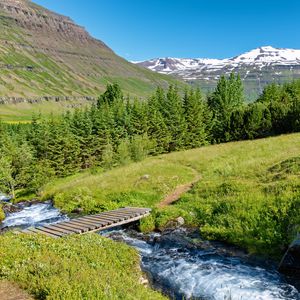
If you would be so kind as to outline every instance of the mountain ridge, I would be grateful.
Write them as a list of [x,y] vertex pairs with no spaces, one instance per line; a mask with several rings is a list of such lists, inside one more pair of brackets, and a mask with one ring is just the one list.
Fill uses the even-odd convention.
[[221,75],[227,75],[232,72],[239,73],[245,83],[246,90],[255,89],[256,95],[261,92],[265,85],[272,82],[282,83],[295,78],[300,78],[300,50],[285,48],[275,48],[271,46],[263,46],[230,58],[220,59],[198,58],[174,58],[170,57],[164,58],[158,58],[135,63],[156,72],[175,76],[189,82],[198,83],[205,88],[211,86],[212,89]]

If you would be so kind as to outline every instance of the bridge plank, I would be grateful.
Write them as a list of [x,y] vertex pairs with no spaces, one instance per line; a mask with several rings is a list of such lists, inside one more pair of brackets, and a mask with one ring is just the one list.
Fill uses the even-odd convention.
[[72,221],[67,221],[69,222],[57,223],[56,225],[62,226],[70,228],[79,230],[83,232],[88,232],[90,230],[88,226],[85,226],[81,224],[80,225],[76,225],[72,223],[70,222]]
[[[93,217],[92,215],[91,218],[99,220],[107,221],[108,222],[113,223],[117,222],[118,219],[109,217],[105,217],[104,215],[104,217],[101,215],[94,215]],[[86,217],[82,217],[89,220],[90,216]]]
[[36,228],[29,228],[26,230],[28,230],[30,234],[41,234],[56,238],[62,237],[61,236],[47,232],[39,230]]
[[[76,227],[78,228],[76,228],[69,225],[70,226],[66,225],[65,225],[58,223],[59,224],[54,224],[53,227],[56,228],[61,228],[63,230],[71,231],[71,232],[79,234],[84,232],[85,231],[81,228]],[[86,230],[87,231],[88,231],[87,227]]]
[[66,234],[72,234],[80,232],[80,231],[75,229],[71,230],[70,229],[62,228],[58,226],[54,226],[56,225],[55,224],[51,225],[43,226],[43,228],[45,228],[56,231]]
[[36,234],[34,233],[42,234],[57,238],[76,233],[77,234],[82,234],[90,232],[94,232],[103,230],[130,223],[131,222],[139,220],[144,217],[150,214],[151,209],[145,208],[135,208],[126,207],[93,215],[81,217],[72,220],[54,224],[42,226],[35,228],[30,228],[20,231],[24,233]]
[[56,235],[60,237],[62,237],[66,235],[66,233],[64,233],[54,230],[48,229],[47,227],[43,227],[39,226],[41,227],[36,227],[36,229],[42,231],[42,232],[46,232],[51,234]]
[[95,230],[93,229],[99,228],[99,225],[95,223],[89,223],[87,220],[86,222],[78,219],[75,220],[70,222],[72,222],[72,224],[80,225],[80,224],[82,225],[90,228],[90,230]]
[[131,218],[129,217],[133,216],[138,216],[139,214],[140,213],[129,212],[127,213],[123,212],[125,213],[118,212],[114,212],[108,213],[110,212],[106,212],[100,215],[110,216],[123,217]]
[[101,222],[102,225],[104,226],[109,225],[113,223],[113,221],[111,220],[106,219],[99,216],[98,217],[96,216],[87,216],[84,218],[89,220]]
[[[99,216],[103,218],[107,218],[109,220],[118,220],[116,221],[121,220],[119,221],[131,218],[128,216],[121,216],[111,215],[105,214],[107,215],[102,214],[100,215]],[[83,219],[86,219],[86,217],[83,217]]]

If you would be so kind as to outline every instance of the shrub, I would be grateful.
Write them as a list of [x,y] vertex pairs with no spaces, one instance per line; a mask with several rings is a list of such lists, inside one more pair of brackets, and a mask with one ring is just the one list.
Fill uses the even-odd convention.
[[69,213],[78,208],[82,208],[84,212],[86,212],[90,213],[95,211],[95,207],[97,206],[95,201],[93,198],[91,191],[87,188],[76,188],[69,191],[63,192],[56,194],[54,198],[54,202],[55,206],[63,209],[63,211]]
[[151,215],[147,217],[140,220],[140,224],[139,228],[141,232],[148,233],[154,231],[156,227],[155,224],[155,217],[153,215],[154,213],[151,214]]

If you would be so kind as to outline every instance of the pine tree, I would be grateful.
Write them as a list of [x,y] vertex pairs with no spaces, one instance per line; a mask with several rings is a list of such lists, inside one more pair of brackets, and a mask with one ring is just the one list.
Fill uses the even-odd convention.
[[184,101],[184,108],[187,131],[185,139],[186,147],[189,148],[195,148],[207,144],[208,136],[208,131],[206,123],[206,118],[205,116],[207,111],[205,105],[201,92],[198,88],[195,93],[191,88],[190,90],[185,92]]
[[142,135],[146,133],[147,131],[147,114],[146,110],[147,108],[147,104],[136,98],[135,98],[131,104],[129,119],[130,121],[130,127],[129,125],[130,130],[129,135],[133,136],[134,135]]
[[117,83],[113,83],[115,84],[108,84],[106,88],[106,90],[99,98],[97,102],[97,107],[100,109],[103,104],[111,104],[117,100],[122,100],[124,97],[123,93],[120,87]]
[[213,133],[214,137],[217,142],[223,141],[227,141],[231,139],[230,134],[230,117],[233,111],[242,107],[244,102],[244,98],[243,85],[240,76],[236,76],[232,72],[228,80],[223,74],[221,77],[213,94],[209,97],[208,102],[209,106],[213,113],[214,117],[214,124]]
[[170,86],[164,101],[161,105],[165,123],[167,127],[170,137],[171,135],[171,140],[168,146],[168,151],[180,150],[184,148],[186,132],[186,123],[185,119],[184,114],[183,102],[180,96],[176,87]]
[[163,115],[161,111],[161,103],[165,102],[164,96],[161,92],[161,90],[157,90],[156,94],[151,97],[148,101],[148,126],[147,124],[148,130],[148,135],[155,143],[155,152],[151,154],[158,154],[163,153],[169,149],[169,145],[171,141],[171,136],[166,125]]

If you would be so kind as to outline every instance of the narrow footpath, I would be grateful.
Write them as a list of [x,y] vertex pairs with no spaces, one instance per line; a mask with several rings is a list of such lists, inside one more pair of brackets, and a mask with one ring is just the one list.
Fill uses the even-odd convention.
[[174,202],[178,201],[183,194],[186,193],[192,189],[196,183],[198,183],[202,178],[202,177],[197,171],[193,169],[195,174],[194,180],[190,182],[179,186],[170,194],[169,194],[156,206],[159,208],[163,208],[174,203]]

